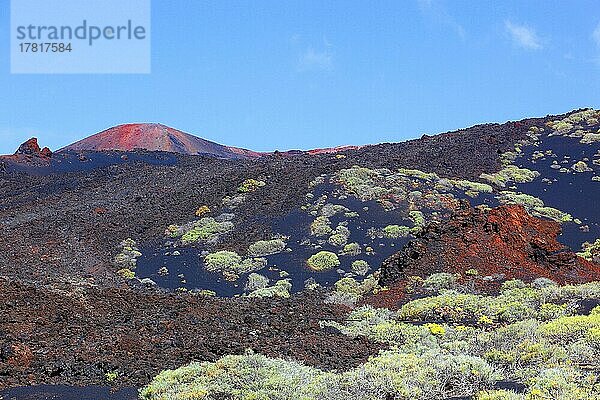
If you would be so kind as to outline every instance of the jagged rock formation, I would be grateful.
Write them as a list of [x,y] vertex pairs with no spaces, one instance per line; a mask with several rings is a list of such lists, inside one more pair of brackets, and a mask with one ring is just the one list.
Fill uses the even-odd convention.
[[52,152],[47,146],[41,149],[38,143],[37,138],[34,137],[21,144],[17,150],[14,154],[17,155],[24,155],[35,156],[44,158],[48,158],[52,156]]
[[[527,281],[540,277],[546,277],[560,283],[577,283],[600,279],[600,265],[592,263],[578,256],[557,240],[561,225],[553,221],[540,219],[529,215],[521,205],[501,206],[493,209],[473,208],[466,204],[446,222],[434,222],[425,227],[423,232],[400,251],[388,259],[382,267],[381,284],[401,288],[410,276],[424,277],[437,272],[464,273],[470,269],[475,269],[480,277],[481,288],[485,290],[495,290],[505,279],[521,279]],[[392,298],[399,292],[393,290],[382,296]]]

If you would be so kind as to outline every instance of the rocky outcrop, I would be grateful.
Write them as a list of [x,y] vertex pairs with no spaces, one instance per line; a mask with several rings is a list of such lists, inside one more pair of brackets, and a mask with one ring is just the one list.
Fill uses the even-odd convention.
[[34,137],[21,144],[15,153],[15,155],[26,155],[39,157],[44,158],[49,158],[52,156],[52,152],[47,146],[41,149],[38,143],[37,138]]
[[546,277],[561,283],[577,283],[600,279],[600,265],[588,261],[578,256],[557,240],[560,230],[560,225],[554,221],[544,220],[529,215],[521,205],[502,206],[494,209],[473,208],[465,204],[447,221],[433,223],[427,226],[419,237],[408,244],[403,250],[386,260],[382,268],[381,283],[385,285],[398,286],[410,276],[419,276],[424,277],[437,272],[447,272],[464,274],[468,269],[476,269],[482,285],[489,289],[496,287],[504,280],[516,278],[529,281],[539,277]]
[[269,356],[285,356],[322,369],[346,370],[363,363],[383,347],[363,337],[350,339],[336,331],[322,331],[319,320],[342,321],[345,317],[345,309],[323,304],[318,295],[309,293],[289,299],[225,299],[197,296],[181,296],[155,291],[140,292],[127,288],[104,289],[83,283],[71,288],[62,284],[55,286],[38,286],[0,278],[0,317],[0,348],[0,390],[12,386],[43,384],[106,384],[106,373],[119,370],[119,386],[139,386],[147,384],[150,378],[166,368],[176,368],[192,360],[213,361],[226,354],[242,354],[249,348]]

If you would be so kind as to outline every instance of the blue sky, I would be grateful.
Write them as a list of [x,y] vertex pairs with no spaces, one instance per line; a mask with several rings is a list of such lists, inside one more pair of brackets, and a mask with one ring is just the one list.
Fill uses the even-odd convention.
[[40,143],[54,149],[114,125],[129,122],[159,122],[225,144],[260,150],[325,147],[338,145],[398,141],[482,123],[558,113],[585,106],[600,108],[600,4],[596,1],[513,1],[493,2],[424,0],[420,1],[244,1],[154,0],[152,6],[152,73],[147,75],[11,75],[9,56],[9,1],[0,0],[0,91],[0,153],[12,153],[19,143],[34,135],[40,137]]

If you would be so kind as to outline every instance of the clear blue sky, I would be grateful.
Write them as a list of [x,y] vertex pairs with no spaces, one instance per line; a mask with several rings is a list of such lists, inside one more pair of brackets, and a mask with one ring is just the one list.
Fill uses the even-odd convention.
[[558,113],[585,106],[600,108],[600,3],[596,1],[416,1],[242,1],[154,0],[152,6],[152,73],[148,75],[11,75],[9,58],[9,1],[0,0],[0,153],[12,153],[18,144],[33,135],[54,149],[111,126],[128,122],[160,122],[217,142],[259,150],[307,148],[401,140],[487,122]]

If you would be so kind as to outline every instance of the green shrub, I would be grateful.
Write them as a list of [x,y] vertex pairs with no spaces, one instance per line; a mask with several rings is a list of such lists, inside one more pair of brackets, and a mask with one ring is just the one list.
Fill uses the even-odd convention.
[[503,390],[488,390],[477,393],[474,400],[525,400],[524,396],[511,391]]
[[554,281],[550,279],[542,277],[538,278],[537,278],[532,281],[531,285],[533,288],[540,289],[546,287],[556,287],[557,283]]
[[544,206],[546,207],[536,207],[529,211],[533,216],[550,219],[560,223],[570,222],[574,220],[571,214],[561,211],[555,208]]
[[349,192],[353,194],[362,201],[374,200],[378,199],[390,191],[389,190],[379,185],[385,185],[385,174],[391,172],[388,170],[374,170],[356,166],[351,167],[353,168],[340,170],[335,176],[335,180],[339,183]]
[[407,236],[410,232],[410,228],[406,226],[394,225],[389,225],[383,228],[384,237],[385,236],[386,238],[390,238],[397,239],[398,238]]
[[582,339],[594,332],[595,329],[600,329],[600,314],[592,314],[588,315],[566,316],[551,321],[541,326],[540,331],[543,335],[561,343],[571,342],[580,339]]
[[331,269],[339,266],[340,262],[338,256],[334,253],[327,251],[320,251],[310,257],[307,261],[307,265],[312,269],[316,271],[323,271]]
[[127,268],[124,268],[117,271],[117,274],[126,279],[134,279],[135,277],[135,272]]
[[330,225],[330,221],[327,217],[323,216],[317,216],[310,226],[311,235],[319,237],[330,235],[333,230]]
[[567,367],[557,367],[543,370],[540,374],[531,380],[526,397],[527,400],[540,400],[544,399],[563,400],[598,400],[600,397],[600,384],[597,377],[591,374],[585,374],[580,372],[573,368]]
[[536,318],[545,321],[554,319],[559,318],[566,315],[567,311],[567,305],[565,304],[559,305],[551,303],[545,303],[540,306],[539,311]]
[[204,258],[205,268],[209,271],[214,272],[219,271],[229,280],[236,280],[240,274],[260,270],[266,266],[266,260],[262,258],[254,258],[244,259],[235,252],[227,251],[219,251],[207,254]]
[[119,375],[118,371],[110,371],[105,373],[105,377],[107,382],[111,383],[116,381],[119,376]]
[[348,316],[346,320],[343,324],[338,322],[330,321],[320,321],[321,326],[332,326],[350,337],[365,336],[374,341],[396,345],[402,343],[412,345],[419,342],[419,346],[423,343],[432,344],[432,336],[430,330],[424,326],[416,326],[396,321],[394,312],[384,308],[374,308],[368,305],[364,305],[353,310]]
[[[360,254],[361,252],[361,248],[359,244],[354,242],[354,243],[345,244],[341,253],[343,255],[352,256],[356,256]],[[363,275],[365,274],[360,274]]]
[[437,296],[413,300],[402,306],[398,313],[400,319],[429,321],[442,319],[443,320],[459,322],[466,320],[476,320],[485,313],[486,309],[485,297],[477,295],[457,293],[453,291],[447,291]]
[[356,304],[361,298],[361,296],[355,293],[349,292],[344,292],[334,291],[327,294],[324,300],[324,304],[330,304],[341,305],[345,306],[349,308],[354,308]]
[[339,292],[350,293],[361,295],[365,294],[371,291],[376,288],[377,284],[377,280],[374,276],[370,276],[361,282],[356,281],[353,277],[345,277],[338,280],[334,285],[335,291]]
[[233,196],[226,196],[222,199],[222,203],[224,207],[226,207],[230,209],[235,209],[241,205],[245,201],[246,195],[244,194],[237,194]]
[[584,135],[580,141],[580,142],[584,144],[588,144],[593,143],[600,142],[600,133],[592,133],[591,132],[584,134]]
[[281,252],[285,249],[286,245],[285,241],[281,239],[274,239],[270,240],[262,240],[254,243],[249,246],[248,251],[248,255],[251,257],[261,257],[276,254]]
[[289,298],[292,285],[286,278],[285,280],[279,280],[272,286],[265,287],[263,288],[259,288],[251,292],[248,296],[249,297],[265,298],[266,297],[276,297]]
[[505,187],[508,182],[525,183],[531,182],[541,175],[539,172],[523,168],[520,168],[514,165],[508,165],[501,170],[493,174],[489,174],[485,173],[481,174],[480,178],[485,179],[494,184],[501,187]]
[[398,170],[398,174],[405,176],[419,179],[429,181],[436,180],[440,179],[438,175],[434,173],[428,173],[415,169],[399,168]]
[[596,239],[593,243],[585,242],[582,246],[582,252],[576,254],[584,258],[589,261],[600,262],[600,239]]
[[120,243],[121,251],[115,256],[114,261],[117,266],[124,270],[135,270],[137,266],[137,260],[142,254],[136,246],[136,242],[132,238],[127,238]]
[[531,214],[538,217],[547,218],[562,223],[573,221],[573,217],[567,213],[554,208],[545,206],[543,200],[527,194],[511,192],[512,191],[504,191],[497,197],[501,204],[518,204],[523,206]]
[[229,251],[220,251],[213,253],[211,253],[205,256],[205,265],[207,270],[211,271],[232,270],[236,271],[241,270],[242,258],[237,253]]
[[409,212],[409,217],[412,221],[414,226],[410,228],[410,232],[414,234],[420,233],[422,229],[425,225],[425,221],[424,214],[420,211],[415,210]]
[[457,188],[465,191],[477,193],[477,194],[482,193],[492,193],[494,189],[490,185],[483,183],[479,182],[475,182],[467,180],[450,180],[451,183]]
[[532,209],[535,207],[544,207],[544,202],[540,199],[530,195],[521,193],[517,193],[510,191],[502,191],[498,198],[501,204],[516,204],[523,205],[527,210]]
[[247,179],[241,183],[239,187],[238,186],[238,191],[241,193],[245,193],[252,192],[266,185],[267,184],[263,181],[254,179],[250,178],[252,179]]
[[248,353],[244,355],[231,355],[223,357],[215,362],[193,363],[175,370],[167,370],[162,372],[147,386],[140,390],[140,398],[147,400],[183,400],[228,398],[244,400],[257,399],[281,399],[306,398],[308,389],[315,379],[324,374],[320,370],[291,361],[280,359],[272,359],[258,354]]
[[526,287],[526,285],[522,280],[518,279],[514,279],[510,280],[504,281],[501,287],[501,292],[506,292],[515,289],[521,289]]
[[457,285],[458,279],[460,276],[456,274],[444,273],[435,273],[426,278],[423,282],[423,287],[427,290],[431,291],[438,292],[443,289],[454,289]]
[[324,205],[323,206],[320,211],[320,214],[328,218],[333,216],[339,213],[344,213],[349,212],[351,211],[347,208],[341,205],[329,203],[328,203]]
[[337,233],[333,233],[328,239],[328,243],[332,245],[333,246],[339,247],[343,246],[347,243],[347,239],[348,239],[345,235]]
[[262,275],[255,273],[251,273],[248,275],[248,279],[246,285],[246,290],[251,291],[253,291],[259,289],[263,289],[268,286],[269,282],[268,278]]
[[328,240],[331,245],[338,247],[344,246],[347,242],[347,241],[350,236],[350,232],[348,228],[343,224],[339,224],[332,233]]
[[352,262],[351,267],[353,273],[364,276],[369,271],[370,267],[367,261],[361,260],[356,260]]
[[[319,322],[322,327],[333,327],[349,337],[363,336],[391,347],[371,358],[365,363],[346,372],[326,372],[291,361],[269,358],[249,353],[242,356],[226,356],[213,363],[191,364],[174,371],[164,371],[141,391],[141,398],[148,400],[230,398],[234,399],[373,400],[427,400],[466,397],[482,400],[581,400],[586,399],[599,400],[600,387],[597,374],[585,372],[600,370],[600,306],[593,309],[589,315],[565,316],[560,314],[572,312],[572,303],[582,299],[596,299],[600,292],[600,283],[559,286],[546,280],[529,285],[517,280],[506,282],[499,296],[483,296],[442,289],[439,295],[410,301],[396,313],[387,309],[362,306],[351,311],[343,322],[329,320]],[[335,285],[336,291],[330,294],[325,301],[354,305],[365,290],[365,282],[343,277]],[[498,379],[524,383],[528,386],[523,396],[504,390],[490,390]],[[460,322],[474,323],[478,318],[490,320],[481,326],[463,326]],[[378,282],[374,274],[364,281]],[[257,292],[253,297],[266,297],[265,292]],[[414,319],[418,323],[405,323],[402,319]],[[538,320],[552,318],[547,323]]]
[[[539,294],[532,288],[526,287],[519,289],[505,289],[501,295],[496,297],[461,293],[451,290],[442,289],[439,295],[414,300],[407,303],[399,310],[400,319],[417,320],[443,320],[456,322],[471,321],[479,321],[485,326],[495,321],[506,322],[514,322],[538,316]],[[452,282],[444,279],[448,277],[442,276],[438,285],[448,284]],[[437,273],[432,276],[437,277]]]
[[167,236],[174,238],[181,237],[182,244],[187,245],[194,244],[199,241],[210,242],[216,241],[220,235],[230,232],[233,229],[234,225],[231,221],[218,221],[214,218],[210,217],[205,217],[198,220],[180,227],[175,225],[170,225],[166,231]]
[[431,400],[455,396],[471,395],[488,386],[498,377],[485,361],[476,357],[448,355],[431,352],[422,357],[390,350],[382,352],[360,367],[343,373],[330,373],[292,361],[267,357],[249,352],[244,355],[228,355],[214,362],[192,363],[178,369],[163,371],[140,391],[140,398],[146,400],[220,399],[225,398],[245,400],[253,399],[354,400],[416,399]]
[[419,355],[388,350],[383,351],[376,357],[371,358],[367,363],[348,373],[353,378],[349,391],[357,398],[380,399],[394,398],[399,399],[440,399],[458,396],[470,396],[483,389],[490,386],[499,377],[488,363],[480,358],[462,355],[452,355],[432,351]]
[[588,172],[590,172],[594,170],[590,168],[589,167],[586,162],[582,161],[577,161],[576,163],[571,166],[572,170],[579,173]]

